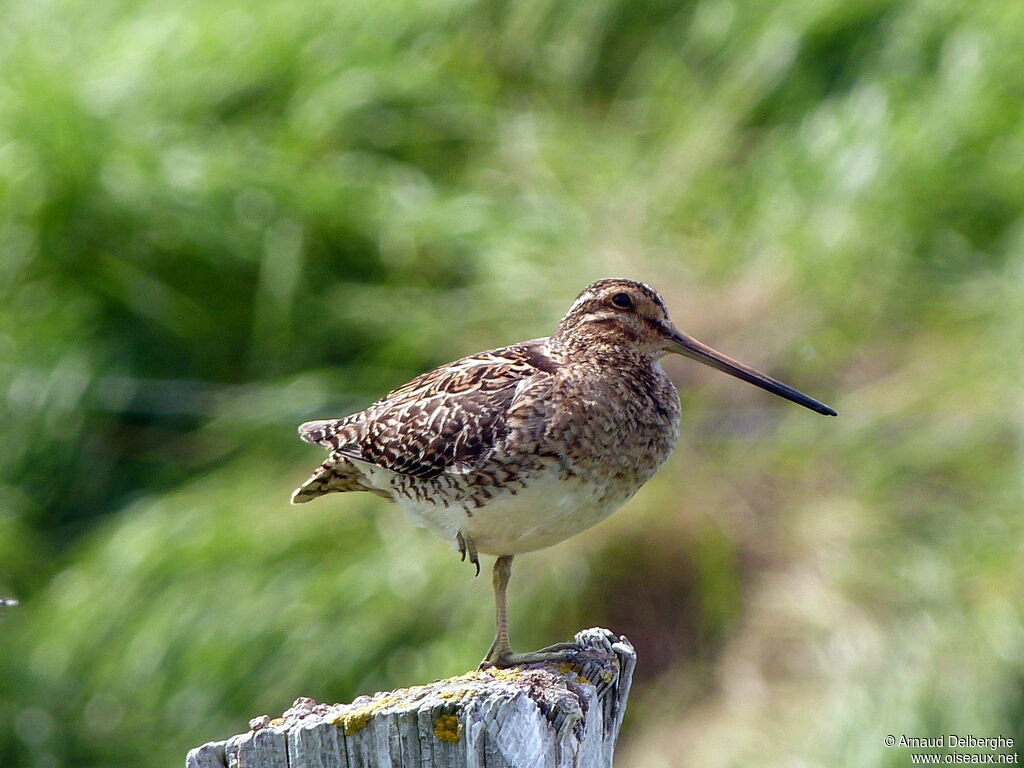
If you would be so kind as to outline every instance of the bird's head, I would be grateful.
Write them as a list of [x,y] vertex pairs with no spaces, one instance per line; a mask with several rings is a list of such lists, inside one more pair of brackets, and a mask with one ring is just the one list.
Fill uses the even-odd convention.
[[587,349],[604,349],[658,357],[666,353],[666,336],[675,330],[663,301],[656,291],[644,284],[627,279],[605,279],[591,284],[581,292],[559,324],[555,336],[569,345]]
[[814,399],[723,354],[679,331],[672,322],[662,299],[656,291],[643,283],[625,279],[604,279],[591,284],[580,293],[560,323],[551,339],[558,347],[584,354],[642,356],[654,361],[668,353],[676,353],[698,361],[825,415],[837,415],[834,410]]

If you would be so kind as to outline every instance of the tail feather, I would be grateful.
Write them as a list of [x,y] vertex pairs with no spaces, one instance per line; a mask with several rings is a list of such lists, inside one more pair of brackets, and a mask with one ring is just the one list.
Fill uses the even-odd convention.
[[333,492],[366,491],[372,490],[361,483],[361,474],[357,468],[351,464],[341,452],[332,452],[329,456],[305,482],[292,493],[291,500],[293,504],[304,503],[323,495]]

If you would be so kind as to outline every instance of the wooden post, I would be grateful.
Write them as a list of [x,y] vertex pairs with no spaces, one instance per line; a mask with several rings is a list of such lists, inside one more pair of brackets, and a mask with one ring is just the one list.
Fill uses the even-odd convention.
[[425,685],[362,696],[351,703],[330,705],[300,697],[280,718],[259,717],[249,722],[252,730],[223,741],[206,744],[189,751],[185,768],[609,768],[627,702],[636,655],[628,640],[599,627],[579,632],[573,641],[579,648],[570,662],[476,671]]

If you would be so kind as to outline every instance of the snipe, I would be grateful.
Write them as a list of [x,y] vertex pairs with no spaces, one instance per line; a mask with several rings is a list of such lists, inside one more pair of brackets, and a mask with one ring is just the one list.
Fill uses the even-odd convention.
[[614,512],[650,478],[672,450],[678,436],[679,402],[675,388],[657,361],[668,352],[685,355],[823,414],[837,415],[831,408],[698,342],[675,328],[659,295],[647,285],[624,279],[607,279],[591,284],[578,296],[552,335],[468,356],[417,377],[360,412],[340,419],[308,422],[299,428],[301,438],[330,450],[329,457],[291,497],[298,504],[330,492],[368,491],[399,503],[411,519],[453,543],[479,569],[478,553],[498,556],[493,569],[497,634],[481,665],[505,665],[560,659],[567,649],[557,646],[522,655],[511,653],[506,622],[506,591],[514,555],[549,547],[592,526]]

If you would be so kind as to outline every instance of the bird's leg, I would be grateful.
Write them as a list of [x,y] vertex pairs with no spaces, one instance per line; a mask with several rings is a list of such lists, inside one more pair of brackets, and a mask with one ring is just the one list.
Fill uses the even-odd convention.
[[508,637],[507,616],[507,588],[510,578],[513,555],[503,555],[496,559],[493,569],[493,585],[495,597],[496,617],[496,635],[487,654],[480,665],[480,669],[492,666],[501,667],[542,662],[571,660],[578,649],[576,645],[571,643],[561,643],[538,651],[519,654],[512,653]]
[[502,660],[511,654],[507,625],[507,606],[506,597],[508,583],[510,579],[513,555],[504,555],[497,558],[494,564],[492,574],[492,583],[494,591],[496,615],[496,634],[491,646],[479,667],[501,666]]
[[468,553],[470,562],[475,566],[477,577],[480,573],[480,564],[478,555],[475,544],[472,539],[466,536],[460,531],[457,534],[457,543],[459,552],[461,556],[461,560],[465,561]]

